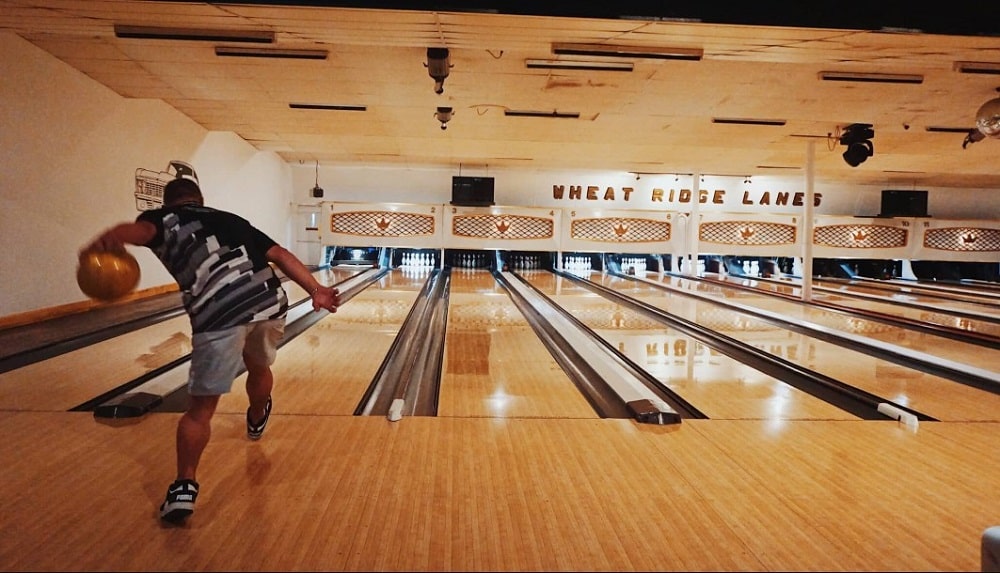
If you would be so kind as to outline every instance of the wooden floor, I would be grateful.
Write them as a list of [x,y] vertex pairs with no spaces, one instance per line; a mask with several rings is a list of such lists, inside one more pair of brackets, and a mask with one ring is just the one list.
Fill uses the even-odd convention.
[[[0,395],[0,453],[6,469],[0,492],[0,569],[7,571],[650,571],[655,570],[778,571],[978,571],[982,530],[1000,521],[1000,421],[922,422],[915,429],[892,421],[766,418],[687,420],[678,425],[661,426],[595,417],[540,348],[508,299],[479,274],[454,278],[439,416],[398,420],[351,415],[360,391],[371,380],[422,282],[393,275],[281,347],[275,369],[274,413],[263,440],[253,443],[245,437],[243,379],[222,399],[199,474],[202,489],[195,514],[183,527],[162,526],[155,513],[174,471],[174,430],[179,413],[157,411],[136,419],[106,420],[62,407],[78,398],[44,401],[37,396],[68,391],[89,362],[115,361],[115,350],[76,358]],[[163,342],[120,341],[122,371],[150,362],[149,349]],[[0,390],[18,373],[0,374]]]

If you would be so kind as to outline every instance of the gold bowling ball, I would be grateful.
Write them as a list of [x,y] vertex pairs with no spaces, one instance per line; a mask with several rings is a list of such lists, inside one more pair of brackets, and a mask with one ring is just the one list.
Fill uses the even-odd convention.
[[83,254],[80,258],[77,274],[77,282],[82,292],[90,298],[104,302],[116,300],[133,291],[138,284],[141,275],[139,264],[133,255],[126,251],[106,251],[102,252],[92,251]]

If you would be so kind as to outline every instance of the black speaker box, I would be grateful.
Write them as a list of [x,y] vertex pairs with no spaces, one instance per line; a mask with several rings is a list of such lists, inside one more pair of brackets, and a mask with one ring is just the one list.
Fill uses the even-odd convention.
[[882,190],[880,217],[928,217],[928,191],[897,190]]

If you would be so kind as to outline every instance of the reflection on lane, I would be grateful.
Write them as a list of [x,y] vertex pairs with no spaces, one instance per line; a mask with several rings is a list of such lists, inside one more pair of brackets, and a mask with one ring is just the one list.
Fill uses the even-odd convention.
[[[902,329],[886,323],[802,302],[768,295],[767,291],[756,292],[738,288],[729,288],[718,282],[668,276],[661,279],[651,276],[651,280],[657,281],[664,285],[710,295],[726,301],[778,314],[790,320],[807,322],[846,333],[860,336],[924,353],[952,362],[974,365],[978,368],[1000,373],[1000,351],[975,344],[969,344],[925,332]],[[927,317],[928,312],[903,309],[906,317],[921,320]],[[623,285],[622,279],[609,277],[598,279],[608,286],[613,279],[615,285]],[[869,308],[862,302],[852,302],[852,306],[858,308]],[[996,328],[992,325],[988,325],[991,330]],[[896,315],[903,315],[897,310]],[[884,311],[880,308],[872,310]]]
[[489,271],[454,268],[452,272],[444,364],[437,416],[492,417],[598,418],[597,414],[552,356],[513,302]]
[[857,419],[857,417],[712,349],[697,341],[633,310],[614,303],[566,279],[545,271],[526,271],[521,273],[529,282],[575,316],[630,359],[713,419],[763,419],[780,420],[803,419]]
[[[1000,338],[1000,304],[994,301],[987,304],[973,304],[942,297],[920,297],[902,291],[865,295],[861,285],[843,284],[834,289],[813,285],[812,297],[814,301],[850,309],[858,309],[956,329],[963,331],[980,333]],[[720,281],[737,286],[747,287],[762,292],[773,292],[799,299],[802,295],[799,281],[761,280],[730,276],[706,275],[714,281]]]
[[[860,389],[942,420],[955,421],[960,420],[979,421],[996,419],[995,413],[1000,406],[1000,396],[919,371],[791,331],[754,316],[720,307],[710,302],[672,293],[653,284],[607,275],[592,275],[592,279],[635,299],[683,317]],[[739,304],[749,305],[758,299],[762,308],[783,313],[788,318],[807,315],[810,321],[815,322],[811,309],[800,304],[701,283],[695,280],[666,277],[664,281],[685,288],[689,285],[696,290],[712,289],[713,296],[728,302],[738,299]],[[910,339],[910,333],[894,328],[895,344],[908,343],[915,349],[922,347]],[[985,355],[982,348],[948,341],[949,345],[978,357]],[[819,309],[820,314],[830,312]]]

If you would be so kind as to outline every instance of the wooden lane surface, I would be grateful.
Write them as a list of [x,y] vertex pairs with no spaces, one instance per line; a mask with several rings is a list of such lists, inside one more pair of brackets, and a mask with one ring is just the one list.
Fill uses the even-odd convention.
[[[182,315],[63,354],[0,374],[0,408],[20,410],[68,410],[183,356],[191,352],[190,341],[191,337],[190,322],[186,314]],[[316,277],[326,284],[333,284],[356,274],[358,270],[338,269],[317,270]],[[287,280],[284,285],[291,301],[299,300],[307,294],[296,284]]]
[[51,411],[69,410],[174,360],[190,353],[190,322],[185,314],[165,321],[7,372],[0,374],[0,404],[4,409]]
[[[273,396],[275,412],[302,415],[352,415],[382,363],[426,280],[426,275],[418,276],[407,275],[395,269],[385,278],[361,291],[340,307],[336,313],[329,314],[280,348],[272,370],[275,381]],[[245,373],[234,381],[232,391],[221,398],[218,412],[246,413]]]
[[[993,322],[968,316],[958,316],[953,314],[957,309],[951,308],[951,304],[941,298],[925,304],[932,304],[934,308],[917,308],[896,304],[891,301],[866,299],[848,296],[816,290],[813,294],[813,300],[845,307],[849,310],[854,309],[876,312],[888,315],[949,327],[996,337],[1000,337],[1000,324]],[[775,292],[801,298],[801,288],[798,283],[781,284],[765,281],[758,281],[730,276],[713,278],[729,283],[750,286],[763,292]],[[972,309],[976,314],[986,316],[992,314],[988,308],[981,305]],[[851,292],[855,288],[851,285],[844,285],[839,288],[844,292]],[[908,295],[899,292],[900,300],[906,300]],[[664,281],[677,281],[676,277],[668,280],[665,276]],[[828,310],[827,314],[837,316]],[[891,296],[888,292],[881,296]],[[747,293],[751,298],[753,293]]]
[[832,419],[854,420],[858,417],[722,354],[681,333],[628,308],[615,303],[548,271],[527,271],[522,276],[638,365],[712,419]]
[[642,425],[630,420],[444,417],[406,417],[396,424],[379,417],[286,413],[279,408],[261,442],[246,439],[243,412],[220,412],[202,461],[197,511],[184,527],[164,527],[156,520],[156,508],[173,473],[173,439],[177,414],[153,413],[124,426],[101,423],[85,412],[0,412],[5,468],[0,519],[0,563],[5,570],[112,571],[262,571],[289,570],[360,571],[598,571],[706,570],[727,571],[978,571],[980,534],[1000,516],[1000,423],[922,423],[916,433],[892,421],[689,420],[673,426]]
[[104,327],[128,321],[145,319],[151,315],[171,310],[181,305],[181,295],[176,289],[169,291],[167,286],[150,289],[161,294],[150,294],[146,291],[133,295],[141,298],[110,303],[102,303],[86,310],[44,319],[38,321],[0,329],[0,360],[4,359],[19,353],[31,351],[77,337],[87,336]]
[[[930,333],[909,330],[862,317],[848,316],[840,312],[743,290],[725,289],[717,285],[665,278],[664,282],[673,286],[679,286],[703,293],[716,293],[724,296],[726,301],[780,314],[790,319],[806,321],[839,331],[938,356],[946,360],[973,365],[1000,373],[1000,351],[975,344],[963,343],[954,339],[934,335]],[[847,310],[855,309],[874,310],[892,316],[899,316],[927,323],[933,323],[991,335],[1000,335],[1000,325],[960,319],[954,316],[942,317],[942,313],[938,313],[881,303],[877,307],[862,300],[845,300]]]
[[454,269],[452,273],[447,328],[438,412],[438,416],[483,417],[524,417],[597,418],[598,414],[552,356],[507,293],[487,270]]
[[[630,280],[611,277],[604,280],[607,285],[628,284],[628,295],[664,310],[696,316],[698,322],[736,338],[855,387],[942,420],[957,421],[997,421],[1000,417],[1000,395],[971,387],[948,379],[908,368],[903,365],[880,359],[833,344],[782,329],[761,319],[715,307],[709,303],[661,291],[650,286],[640,287]],[[948,339],[936,340],[935,348],[952,348],[952,356],[962,354],[966,363],[983,369],[994,363],[997,351]],[[921,351],[922,345],[905,343],[909,338],[922,339],[925,334],[895,329],[893,344]],[[790,306],[787,315],[794,320],[796,315],[805,314],[811,321],[810,310],[793,303],[785,303]],[[739,303],[754,307],[752,298],[741,293]],[[767,301],[772,311],[780,307],[781,302]]]
[[854,293],[867,296],[887,298],[945,310],[949,312],[962,312],[982,315],[1000,321],[1000,310],[995,297],[980,297],[956,292],[952,294],[940,291],[936,292],[918,288],[911,288],[899,287],[890,289],[884,288],[890,285],[874,285],[862,282],[854,282],[847,284],[834,284],[827,281],[823,281],[825,287],[833,292],[826,291],[831,298],[839,299],[838,302],[845,303],[844,298],[857,301],[857,297],[838,297],[838,293]]

